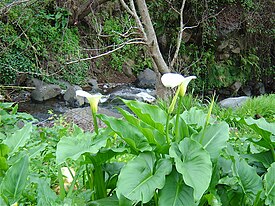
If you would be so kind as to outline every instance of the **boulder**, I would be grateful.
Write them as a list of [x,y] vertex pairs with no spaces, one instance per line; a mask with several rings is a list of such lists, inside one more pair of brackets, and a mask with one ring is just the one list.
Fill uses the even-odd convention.
[[84,97],[76,96],[76,91],[78,90],[82,90],[82,88],[81,87],[76,85],[71,85],[73,86],[69,86],[64,94],[64,99],[69,106],[74,107],[79,107],[83,105],[84,105]]
[[52,84],[47,84],[42,81],[41,81],[37,79],[33,78],[33,83],[36,88],[36,89],[32,91],[31,96],[31,97],[33,100],[41,102],[55,97],[61,94],[61,90],[60,86]]
[[156,79],[157,77],[155,72],[150,69],[147,68],[138,75],[137,78],[136,86],[142,88],[147,88],[154,89],[156,84]]
[[96,79],[93,78],[88,80],[88,84],[92,87],[92,91],[99,91],[98,83]]
[[242,96],[240,97],[236,97],[224,99],[225,100],[220,101],[220,103],[219,103],[222,108],[234,108],[242,106],[249,98],[250,100],[250,97],[246,96]]

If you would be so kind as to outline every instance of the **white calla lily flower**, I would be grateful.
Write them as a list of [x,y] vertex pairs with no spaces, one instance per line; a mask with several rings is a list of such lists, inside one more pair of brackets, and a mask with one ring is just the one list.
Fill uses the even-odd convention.
[[82,90],[77,90],[76,92],[76,96],[80,96],[85,97],[87,98],[90,104],[92,111],[92,112],[96,113],[98,108],[98,104],[102,96],[101,94],[93,94],[93,95],[89,93]]
[[169,87],[173,88],[180,85],[184,80],[184,77],[182,75],[175,73],[166,73],[161,77],[161,81],[162,83],[165,87]]
[[184,96],[186,92],[187,88],[187,87],[189,83],[192,79],[196,79],[196,76],[187,76],[189,77],[184,77],[184,79],[182,83],[180,85],[180,89],[179,94],[180,96]]
[[179,90],[179,95],[182,96],[184,96],[186,92],[187,87],[189,83],[192,79],[196,79],[196,76],[191,76],[185,77],[180,74],[174,73],[165,73],[161,78],[161,80],[163,84],[165,87],[169,87],[173,88],[177,86],[179,86],[180,92]]

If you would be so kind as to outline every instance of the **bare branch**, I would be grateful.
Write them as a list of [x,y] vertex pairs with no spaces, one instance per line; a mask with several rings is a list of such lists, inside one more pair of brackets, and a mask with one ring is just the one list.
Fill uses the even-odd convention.
[[65,63],[67,65],[80,62],[83,61],[91,60],[94,59],[109,55],[110,54],[118,50],[123,48],[124,46],[132,44],[147,44],[143,41],[141,41],[137,38],[138,39],[133,39],[116,46],[118,46],[118,47],[114,49],[104,53],[94,56],[90,57],[77,60],[72,61]]
[[0,10],[0,14],[3,14],[8,13],[8,12],[11,8],[12,7],[16,5],[19,5],[20,4],[29,2],[31,0],[16,0],[18,1],[14,1],[11,3],[6,5],[2,8]]
[[120,0],[120,2],[123,7],[130,15],[134,17],[136,15],[134,13],[128,6],[125,2],[124,0]]
[[182,36],[184,29],[183,16],[183,12],[186,0],[183,0],[182,3],[182,5],[180,11],[180,29],[178,35],[177,41],[176,50],[175,52],[172,60],[169,67],[172,68],[173,68],[173,67],[178,56],[179,51],[181,44],[182,40]]
[[126,4],[124,0],[120,0],[121,3],[125,10],[134,18],[137,25],[142,34],[144,39],[145,39],[146,42],[147,40],[147,36],[145,30],[137,13],[135,7],[133,0],[130,0],[130,6],[131,8]]
[[175,8],[173,6],[172,2],[171,2],[167,0],[165,0],[176,13],[180,15],[180,12]]

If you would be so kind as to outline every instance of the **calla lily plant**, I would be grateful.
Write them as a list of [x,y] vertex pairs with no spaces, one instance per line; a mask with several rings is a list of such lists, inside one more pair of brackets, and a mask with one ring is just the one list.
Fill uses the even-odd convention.
[[91,108],[93,119],[95,132],[98,133],[98,126],[96,118],[96,114],[98,110],[98,104],[102,96],[101,94],[93,94],[93,95],[89,93],[82,90],[77,90],[76,92],[76,96],[79,96],[87,98],[89,102]]
[[179,141],[178,132],[178,123],[179,119],[181,102],[182,98],[185,94],[189,83],[192,79],[196,79],[196,76],[191,76],[185,77],[180,74],[174,73],[165,73],[161,78],[162,84],[166,87],[170,88],[174,88],[178,86],[178,88],[176,92],[168,109],[168,114],[166,129],[167,136],[167,140],[169,143],[168,131],[169,115],[172,114],[173,111],[178,97],[179,95],[179,104],[176,118],[175,131],[175,136],[177,141]]

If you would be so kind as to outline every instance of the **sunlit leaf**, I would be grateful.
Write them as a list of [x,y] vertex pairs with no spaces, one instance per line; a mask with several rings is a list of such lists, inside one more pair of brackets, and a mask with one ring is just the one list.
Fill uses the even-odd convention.
[[56,160],[57,164],[60,164],[64,162],[68,158],[69,158],[73,160],[77,160],[80,156],[86,152],[88,152],[92,154],[96,154],[99,150],[101,148],[105,146],[106,146],[108,137],[107,135],[102,135],[95,136],[97,137],[92,140],[92,139],[91,135],[89,133],[85,134],[84,133],[80,133],[80,134],[76,136],[72,136],[64,137],[58,142],[56,152]]
[[13,134],[9,138],[9,136],[2,142],[5,144],[10,148],[10,152],[11,154],[15,153],[18,149],[19,147],[23,147],[29,139],[31,134],[32,128],[32,124],[28,123],[30,124],[25,125],[22,129],[18,130]]
[[131,149],[137,153],[139,152],[150,151],[152,150],[151,146],[149,145],[148,141],[144,136],[142,132],[134,125],[126,121],[112,117],[109,117],[105,115],[98,115],[101,120],[107,125],[125,141],[131,148]]
[[201,145],[197,142],[188,138],[186,138],[178,144],[173,143],[169,151],[171,157],[173,157],[175,161],[177,171],[182,174],[184,182],[186,184],[194,189],[194,194],[193,194],[195,201],[198,201],[202,196],[209,186],[211,178],[212,172],[212,165],[209,153],[203,149]]
[[211,159],[217,159],[222,149],[226,147],[226,143],[229,138],[229,127],[227,123],[223,122],[222,123],[210,125],[205,128],[205,130],[203,130],[199,133],[192,136],[192,138],[202,144],[203,148],[207,151],[208,151],[211,157]]
[[183,180],[182,175],[174,171],[169,175],[168,175],[165,182],[165,186],[160,190],[159,197],[159,206],[177,206],[184,205],[193,206],[198,205],[194,203],[193,193],[193,189],[185,184]]
[[267,173],[266,173],[264,178],[265,184],[265,193],[266,197],[265,204],[268,205],[275,205],[275,163],[273,163],[270,168],[269,168]]
[[123,100],[123,101],[138,117],[140,119],[146,123],[157,129],[161,132],[164,132],[164,128],[166,121],[167,117],[167,113],[163,110],[157,106],[141,102],[130,100]]
[[18,201],[21,197],[21,195],[25,188],[27,182],[29,161],[29,157],[27,156],[23,156],[22,158],[8,169],[2,181],[0,188],[1,194],[8,198],[9,202],[9,203],[13,204],[13,203]]
[[167,159],[161,159],[156,162],[156,159],[153,153],[141,153],[140,155],[126,164],[122,169],[118,179],[117,188],[117,193],[119,198],[121,194],[134,202],[143,201],[141,202],[146,203],[150,201],[154,195],[155,190],[163,188],[165,181],[165,176],[169,174],[172,170],[172,166],[171,162]]

